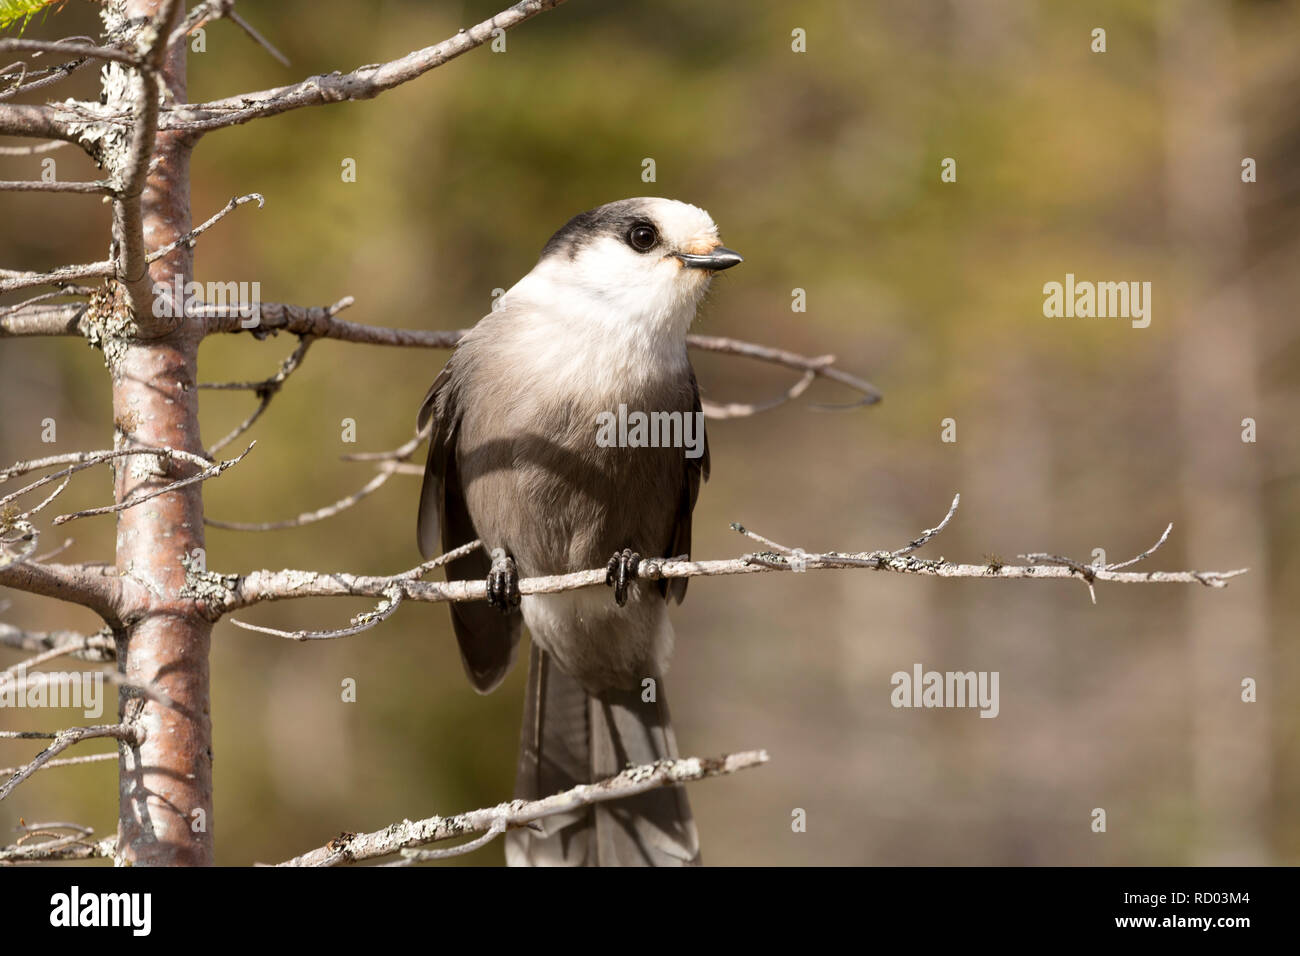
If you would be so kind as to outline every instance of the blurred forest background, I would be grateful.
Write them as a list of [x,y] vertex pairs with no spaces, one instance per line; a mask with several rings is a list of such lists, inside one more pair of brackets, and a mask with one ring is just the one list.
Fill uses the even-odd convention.
[[[468,327],[533,263],[546,238],[573,213],[619,197],[660,194],[705,206],[747,262],[719,279],[695,329],[838,359],[884,390],[882,405],[835,414],[809,407],[852,397],[820,382],[800,401],[750,419],[710,422],[713,474],[695,513],[695,556],[731,557],[751,549],[729,521],[806,550],[896,548],[940,519],[956,491],[963,503],[951,527],[921,554],[980,563],[1036,550],[1120,561],[1149,547],[1172,520],[1172,539],[1144,568],[1253,569],[1228,587],[1099,585],[1095,607],[1080,582],[942,581],[853,571],[699,580],[674,618],[679,640],[667,687],[683,755],[767,747],[771,765],[691,788],[707,864],[1171,864],[1300,862],[1298,589],[1300,296],[1300,6],[1276,1],[1188,3],[913,0],[909,2],[569,2],[509,33],[505,54],[481,48],[373,101],[314,108],[208,135],[193,157],[193,212],[199,222],[239,193],[264,193],[266,208],[242,207],[198,243],[198,281],[260,281],[263,300],[322,306],[352,294],[351,321],[423,329]],[[511,795],[525,667],[485,698],[464,679],[445,607],[407,604],[385,625],[345,640],[299,645],[219,623],[213,637],[217,862],[278,861],[347,831],[493,804]],[[243,522],[285,519],[350,494],[374,473],[338,455],[400,445],[445,353],[320,342],[252,434],[260,444],[242,465],[204,486],[209,517]],[[227,22],[212,25],[188,69],[194,103],[400,56],[489,16],[501,2],[242,0],[238,10],[294,61],[284,69]],[[0,461],[112,445],[108,384],[101,355],[77,340],[0,340]],[[223,572],[289,567],[387,574],[414,566],[418,477],[401,477],[334,520],[266,534],[208,530],[208,567]],[[91,196],[0,194],[0,264],[22,270],[104,258],[110,210]],[[115,764],[43,771],[0,807],[5,843],[20,815],[116,828]],[[889,675],[919,662],[928,669],[1000,671],[1001,714],[891,708]],[[1071,272],[1080,279],[1152,281],[1152,320],[1044,318],[1042,286]],[[204,382],[266,378],[296,341],[212,337],[200,354]],[[790,384],[792,374],[741,359],[696,354],[701,387],[716,401],[765,399]],[[321,599],[261,607],[236,616],[280,628],[337,627],[373,602]],[[29,629],[98,629],[91,613],[8,591],[2,619]],[[112,560],[113,518],[75,522],[64,561]],[[26,31],[40,38],[99,33],[94,2],[75,0]],[[252,410],[247,393],[207,393],[202,428],[211,443]],[[63,512],[112,500],[108,469],[83,473],[61,500]],[[74,712],[0,711],[0,728],[56,727],[81,720]],[[95,178],[91,163],[72,148],[56,152],[59,180]],[[0,157],[0,179],[39,178],[39,157]],[[55,96],[97,97],[91,69],[53,91]],[[1,743],[0,766],[29,760],[32,742]],[[500,842],[457,863],[500,864]],[[1259,703],[1240,702],[1244,677],[1259,681]],[[43,418],[57,419],[57,444],[40,443]],[[341,419],[357,420],[357,444],[341,443]],[[1258,161],[1258,183],[1241,182],[1242,158]],[[1089,829],[1094,807],[1108,810],[1108,833]],[[957,159],[957,183],[939,181],[943,158]],[[793,808],[807,810],[807,833],[790,832]],[[1107,29],[1107,52],[1091,53],[1093,28]],[[358,702],[341,702],[340,682],[357,680]],[[793,288],[807,290],[807,313],[791,312]],[[940,441],[942,419],[956,419],[957,442]],[[1258,443],[1241,441],[1245,417],[1258,422]],[[807,53],[792,52],[792,29],[807,31]],[[641,182],[643,158],[656,160],[657,182]],[[357,182],[341,181],[343,159],[356,160]]]

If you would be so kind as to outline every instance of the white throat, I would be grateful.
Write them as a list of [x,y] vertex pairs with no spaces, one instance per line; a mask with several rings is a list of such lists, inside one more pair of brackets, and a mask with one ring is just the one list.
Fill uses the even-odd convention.
[[574,263],[542,262],[500,298],[496,307],[518,315],[510,337],[516,351],[513,359],[522,366],[543,369],[557,391],[568,394],[617,397],[646,383],[682,373],[687,365],[685,338],[696,311],[701,288],[668,288],[620,287],[601,282]]

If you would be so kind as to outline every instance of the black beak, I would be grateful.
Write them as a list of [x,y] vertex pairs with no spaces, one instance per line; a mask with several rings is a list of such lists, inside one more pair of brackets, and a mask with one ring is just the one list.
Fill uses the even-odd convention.
[[718,247],[709,254],[703,255],[680,253],[675,254],[685,268],[696,268],[714,271],[721,271],[732,267],[743,262],[743,258],[739,253],[724,247]]

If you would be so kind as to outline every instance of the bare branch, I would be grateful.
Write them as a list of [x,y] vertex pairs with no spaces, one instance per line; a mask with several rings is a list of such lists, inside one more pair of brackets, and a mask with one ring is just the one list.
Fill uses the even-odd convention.
[[57,182],[35,181],[0,181],[0,191],[73,193],[107,195],[112,195],[114,191],[111,185],[105,182]]
[[110,624],[117,624],[117,609],[122,599],[122,582],[113,566],[82,564],[77,565],[37,564],[30,561],[18,561],[0,565],[0,586],[83,605],[95,611]]
[[[901,549],[851,553],[814,553],[779,545],[736,524],[733,528],[776,549],[724,560],[694,561],[678,558],[652,558],[643,560],[636,576],[643,581],[788,571],[863,569],[945,578],[1061,579],[1076,577],[1092,580],[1131,584],[1160,583],[1197,583],[1212,587],[1225,587],[1228,580],[1249,570],[1137,572],[1064,565],[955,564],[944,559],[919,559],[910,554],[946,528],[957,507],[959,495],[942,522]],[[428,603],[486,600],[486,581],[419,582],[403,575],[373,576],[298,570],[257,570],[244,575],[191,574],[188,587],[201,596],[212,614],[218,615],[262,602],[321,596],[387,596],[399,587],[405,599]],[[564,574],[531,577],[518,582],[521,595],[554,593],[607,584],[605,567]]]
[[135,736],[132,728],[125,724],[113,724],[71,728],[60,731],[55,735],[50,745],[43,750],[31,761],[17,770],[0,788],[0,800],[4,800],[14,789],[47,764],[60,753],[77,743],[85,740],[109,737],[122,741],[132,742]]
[[[262,302],[255,326],[247,327],[248,317],[235,309],[208,308],[196,310],[196,314],[207,319],[208,333],[234,333],[250,330],[259,337],[282,330],[313,337],[376,345],[453,349],[467,330],[433,331],[377,327],[335,319],[336,313],[353,304],[354,300],[349,296],[329,308],[312,308]],[[688,345],[701,350],[746,357],[782,366],[802,373],[802,378],[781,396],[768,402],[750,404],[702,402],[705,413],[711,418],[743,417],[771,409],[801,395],[815,377],[824,377],[858,391],[863,397],[855,406],[880,401],[880,392],[871,384],[836,367],[834,356],[826,355],[810,358],[791,352],[734,339],[691,334],[687,336]]]
[[387,591],[378,605],[371,611],[365,612],[354,617],[350,626],[340,629],[321,631],[296,630],[291,632],[231,619],[231,623],[241,628],[298,641],[334,639],[353,635],[376,626],[391,616],[402,603],[404,595],[400,587],[395,586]]
[[723,419],[747,417],[776,408],[799,397],[814,381],[816,373],[810,370],[805,372],[801,378],[781,395],[768,401],[757,403],[715,403],[701,397],[701,407],[706,417],[714,419]]
[[168,40],[168,48],[172,47],[184,37],[209,22],[223,18],[228,19],[237,26],[254,41],[285,67],[290,66],[290,61],[276,48],[240,16],[234,8],[234,0],[206,0],[194,7],[181,25],[174,30]]
[[258,398],[258,404],[252,413],[237,427],[207,449],[207,455],[214,457],[223,448],[248,430],[262,415],[290,375],[298,369],[314,339],[309,336],[303,336],[294,350],[282,363],[275,375],[262,381],[241,383],[199,383],[198,388],[217,390],[253,390]]
[[45,143],[35,144],[28,146],[0,147],[0,156],[10,156],[31,155],[54,151],[63,148],[76,142],[73,138],[59,139]]
[[206,221],[173,242],[154,251],[146,256],[146,261],[151,263],[165,256],[183,244],[192,248],[197,237],[206,231],[239,206],[251,201],[256,201],[260,210],[265,204],[264,196],[255,193],[234,197],[220,210]]
[[696,349],[746,357],[806,372],[810,371],[817,375],[847,386],[861,394],[863,399],[857,404],[873,404],[881,400],[881,393],[870,383],[834,366],[835,356],[824,356],[809,358],[785,350],[772,348],[730,338],[692,334],[687,337],[688,344]]
[[303,513],[293,518],[270,522],[257,523],[229,522],[205,517],[204,522],[207,526],[236,531],[261,532],[296,527],[316,522],[333,516],[351,507],[371,494],[388,481],[396,471],[396,465],[388,464],[381,467],[378,473],[359,490],[328,505],[311,512]]
[[247,324],[251,318],[238,308],[201,306],[194,310],[194,316],[207,319],[207,334],[250,332],[260,338],[282,331],[361,344],[447,349],[454,348],[464,332],[459,330],[447,331],[430,331],[415,329],[396,329],[365,325],[337,319],[337,314],[354,304],[354,298],[347,296],[328,307],[307,307],[278,303],[261,302],[253,325]]
[[0,292],[6,292],[50,284],[64,284],[87,278],[101,278],[113,275],[115,271],[115,264],[111,259],[85,264],[64,266],[42,273],[7,270],[0,269]]
[[[120,756],[114,752],[95,754],[50,760],[43,764],[43,769],[51,769],[63,767],[118,760]],[[22,767],[12,767],[0,768],[0,777],[10,776],[18,772]]]
[[[242,628],[298,641],[328,639],[350,636],[376,626],[394,613],[400,605],[404,597],[403,589],[396,583],[384,593],[382,601],[374,610],[358,615],[352,619],[351,626],[342,629],[322,631],[312,631],[300,630],[291,632],[252,624],[232,619],[231,623]],[[395,577],[395,581],[417,580],[427,572],[479,549],[482,543],[476,540],[437,557]]]
[[[20,94],[30,94],[60,82],[90,62],[89,58],[81,57],[59,64],[27,72],[25,64],[20,64],[23,68],[19,80],[7,89],[0,91],[0,100],[10,99]],[[30,151],[31,147],[25,148]]]
[[[72,132],[66,115],[62,110],[48,106],[16,104],[0,104],[0,134],[49,140],[59,140],[80,144],[80,134]],[[23,154],[16,151],[9,155]],[[10,147],[16,150],[23,149]]]
[[118,458],[139,455],[153,456],[161,459],[160,468],[165,471],[173,458],[204,468],[211,466],[211,461],[200,456],[180,449],[138,446],[100,451],[67,453],[29,461],[20,461],[0,470],[0,483],[35,470],[67,464],[68,468],[45,476],[0,499],[0,509],[23,495],[66,476]]
[[[420,444],[428,438],[433,426],[432,421],[426,423],[423,429],[419,429],[411,439],[395,449],[379,452],[368,452],[350,453],[339,456],[342,461],[383,461],[404,462],[408,461]],[[422,466],[417,466],[418,473],[423,474]]]
[[83,323],[87,310],[86,303],[63,303],[55,305],[40,305],[36,304],[47,299],[76,293],[68,289],[58,289],[35,296],[28,300],[9,306],[0,307],[0,338],[12,337],[63,336],[85,336],[86,330]]
[[246,21],[238,12],[234,10],[233,5],[226,16],[234,23],[251,39],[260,46],[283,66],[287,68],[292,65],[290,60]]
[[329,103],[370,99],[389,89],[410,81],[491,39],[496,31],[509,29],[559,4],[564,0],[522,0],[494,16],[435,45],[383,64],[364,66],[345,74],[317,75],[293,85],[242,94],[207,103],[179,105],[164,113],[161,128],[198,132],[241,124],[257,118],[272,116],[295,109]]
[[905,546],[891,553],[891,557],[902,557],[922,547],[944,530],[958,509],[960,500],[960,494],[956,494],[947,513],[940,523],[933,528],[925,530],[922,534]]
[[757,767],[770,761],[765,750],[735,753],[715,758],[684,758],[631,767],[616,775],[592,784],[583,784],[542,799],[531,801],[518,800],[449,817],[436,816],[416,821],[405,820],[379,831],[367,833],[344,833],[327,844],[285,862],[280,866],[309,867],[332,866],[383,857],[428,844],[471,834],[496,834],[528,825],[536,821],[602,802],[633,796],[659,787],[679,785]]
[[75,57],[86,57],[118,62],[133,67],[140,66],[140,58],[132,52],[116,48],[97,46],[64,40],[49,41],[21,38],[0,39],[0,54],[11,52],[24,52],[53,53]]
[[43,651],[12,666],[0,672],[0,687],[4,687],[12,681],[19,680],[27,669],[35,667],[73,652],[72,648],[55,647]]
[[[100,858],[115,858],[116,836],[92,843],[89,839],[94,833],[92,828],[72,823],[53,822],[23,825],[17,828],[24,835],[14,844],[0,849],[0,866],[26,862],[48,862]],[[68,765],[73,762],[56,760],[48,762],[46,767]],[[39,842],[30,842],[32,837],[47,837]],[[116,760],[116,754],[101,755]],[[72,830],[66,834],[55,831]]]
[[92,635],[69,631],[37,632],[27,631],[0,621],[0,645],[32,653],[38,653],[59,648],[64,655],[95,662],[105,662],[115,659],[116,647],[111,631],[104,629]]
[[53,522],[56,526],[72,520],[86,517],[120,512],[137,506],[158,496],[176,491],[184,487],[219,476],[231,467],[241,462],[256,445],[255,440],[237,457],[211,465],[199,473],[186,478],[170,482],[145,494],[112,505],[80,511],[56,517]]
[[1149,557],[1165,543],[1172,532],[1173,524],[1170,523],[1155,544],[1150,548],[1131,559],[1120,563],[1108,565],[1106,570],[1115,571],[1133,565]]

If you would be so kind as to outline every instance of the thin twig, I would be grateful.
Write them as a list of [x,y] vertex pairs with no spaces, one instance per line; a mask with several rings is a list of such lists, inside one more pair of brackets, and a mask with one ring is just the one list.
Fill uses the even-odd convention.
[[115,659],[115,643],[111,631],[106,628],[94,634],[88,635],[70,631],[37,632],[27,631],[0,621],[0,645],[27,652],[41,652],[58,648],[65,655],[88,661],[102,662]]
[[[235,333],[246,331],[262,336],[282,330],[318,338],[387,346],[454,349],[467,330],[432,331],[378,327],[337,319],[336,314],[354,302],[349,296],[329,308],[292,306],[276,303],[261,303],[256,324],[250,328],[246,324],[248,317],[234,309],[198,308],[195,315],[206,318],[208,333]],[[845,385],[860,393],[862,400],[845,408],[880,401],[880,392],[868,382],[836,367],[834,355],[809,357],[736,339],[691,334],[687,336],[687,344],[695,349],[749,358],[801,372],[801,378],[781,396],[763,403],[730,403],[702,402],[705,413],[710,418],[732,418],[755,414],[770,409],[801,395],[808,386],[808,374]]]
[[336,102],[370,99],[385,91],[410,81],[493,38],[497,31],[509,29],[559,4],[564,0],[522,0],[493,16],[439,43],[386,63],[363,66],[351,72],[314,76],[293,85],[245,93],[202,104],[179,104],[165,112],[161,120],[161,128],[200,132],[231,126],[304,107]]
[[32,181],[0,181],[0,191],[73,193],[107,195],[113,195],[115,191],[111,184],[100,181],[78,182]]
[[51,744],[39,753],[33,760],[19,768],[0,788],[0,800],[4,799],[18,786],[69,747],[84,740],[109,737],[124,741],[134,741],[134,730],[126,724],[114,724],[72,728],[60,731],[54,735]]
[[[96,754],[50,760],[44,763],[43,768],[47,769],[118,760],[120,756],[113,751],[100,754]],[[0,777],[13,775],[19,771],[22,767],[0,768]]]
[[202,389],[225,390],[254,390],[258,399],[258,404],[252,413],[237,427],[207,449],[207,454],[212,457],[248,430],[262,415],[290,375],[299,368],[308,349],[314,340],[311,336],[303,336],[294,350],[282,363],[275,375],[259,382],[237,383],[199,383],[198,387]]
[[303,513],[293,518],[263,523],[229,522],[205,517],[204,522],[207,526],[228,530],[251,532],[261,532],[302,526],[331,517],[353,506],[377,490],[389,480],[396,470],[394,465],[387,464],[382,466],[377,474],[356,492],[314,511]]
[[255,440],[237,457],[212,465],[195,475],[169,483],[148,493],[112,505],[80,511],[55,517],[53,523],[57,525],[73,520],[86,517],[120,512],[137,506],[156,497],[176,491],[193,484],[211,479],[218,476],[231,467],[241,462],[256,445]]
[[379,604],[372,610],[358,615],[352,619],[352,624],[346,628],[322,631],[313,631],[303,630],[289,631],[248,623],[232,618],[231,623],[241,628],[297,641],[324,640],[351,636],[376,626],[391,616],[401,604],[404,598],[404,593],[401,588],[395,586],[385,593]]
[[262,195],[255,193],[234,197],[219,211],[201,224],[169,244],[149,253],[146,257],[146,262],[151,263],[164,257],[182,245],[186,245],[192,248],[195,244],[195,240],[236,208],[251,201],[256,201],[260,210],[265,204],[265,200]]
[[1135,564],[1149,557],[1164,544],[1172,532],[1173,524],[1169,523],[1157,542],[1149,549],[1130,559],[1121,563],[1108,565],[1107,570],[1115,571]]
[[0,39],[0,54],[11,52],[45,52],[78,57],[87,57],[116,62],[135,67],[140,66],[140,59],[133,52],[116,48],[97,46],[65,41],[46,41],[22,38]]

